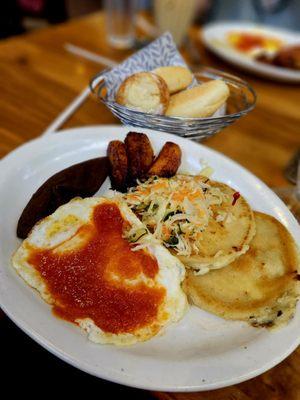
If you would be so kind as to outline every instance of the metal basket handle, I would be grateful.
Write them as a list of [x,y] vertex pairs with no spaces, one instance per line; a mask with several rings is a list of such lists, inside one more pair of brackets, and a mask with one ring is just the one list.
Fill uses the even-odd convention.
[[[90,80],[89,85],[90,90],[94,95],[99,96],[99,90],[102,88],[105,81],[105,77],[104,76],[108,69],[107,69],[105,70],[104,70],[99,73],[98,73]],[[102,84],[100,87],[99,85],[102,83]]]

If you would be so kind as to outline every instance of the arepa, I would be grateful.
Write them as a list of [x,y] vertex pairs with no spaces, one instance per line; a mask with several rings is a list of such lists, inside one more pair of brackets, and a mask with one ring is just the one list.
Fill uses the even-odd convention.
[[204,274],[210,270],[224,267],[246,252],[249,248],[249,245],[255,233],[255,223],[252,210],[250,206],[243,196],[227,185],[219,182],[207,180],[208,188],[205,194],[206,198],[213,196],[222,195],[222,202],[219,204],[212,204],[210,207],[212,213],[207,226],[199,237],[197,244],[197,251],[188,256],[179,256],[180,259],[186,266],[195,270],[200,274]]
[[293,239],[285,227],[273,217],[259,212],[254,212],[257,232],[250,246],[250,250],[225,268],[213,271],[203,276],[196,276],[192,270],[188,271],[184,285],[184,289],[192,303],[203,309],[226,319],[246,321],[254,326],[274,327],[286,324],[294,314],[299,291],[298,273],[299,263],[297,248]]

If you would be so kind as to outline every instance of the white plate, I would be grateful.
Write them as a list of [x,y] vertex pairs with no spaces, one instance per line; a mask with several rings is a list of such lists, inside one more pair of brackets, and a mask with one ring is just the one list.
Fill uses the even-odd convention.
[[[105,154],[108,142],[113,139],[123,139],[130,128],[117,126],[101,126],[76,129],[37,139],[22,146],[1,161],[0,180],[0,233],[0,305],[12,320],[31,337],[51,352],[70,364],[96,376],[119,383],[146,389],[168,391],[191,391],[213,389],[231,385],[258,375],[278,363],[292,352],[299,344],[300,318],[299,308],[295,317],[288,326],[276,332],[253,328],[242,322],[228,322],[192,306],[186,316],[177,324],[170,326],[164,334],[149,341],[130,347],[120,348],[109,345],[97,345],[89,342],[75,325],[56,318],[51,314],[50,306],[41,300],[38,294],[25,284],[10,266],[10,257],[20,243],[15,234],[17,221],[23,209],[33,192],[49,177],[62,169],[81,161]],[[249,201],[253,208],[273,215],[284,224],[299,242],[300,236],[300,229],[296,221],[281,201],[261,181],[234,162],[222,155],[204,146],[176,136],[149,130],[141,130],[147,133],[156,153],[168,139],[181,145],[183,155],[182,170],[196,173],[204,160],[215,169],[214,178],[232,186],[241,192]]]
[[294,32],[273,27],[268,27],[252,23],[244,22],[237,23],[231,22],[219,22],[206,25],[200,34],[204,43],[207,48],[226,61],[239,67],[244,70],[249,71],[257,75],[266,77],[270,79],[281,81],[299,83],[300,81],[300,71],[269,65],[256,61],[243,53],[236,50],[229,45],[226,40],[227,34],[232,31],[247,32],[255,32],[275,37],[282,40],[289,45],[300,44],[300,35]]

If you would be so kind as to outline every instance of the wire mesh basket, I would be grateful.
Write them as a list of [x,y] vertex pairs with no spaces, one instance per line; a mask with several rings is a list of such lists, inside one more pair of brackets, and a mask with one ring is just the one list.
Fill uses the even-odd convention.
[[245,81],[233,75],[210,68],[206,67],[201,67],[193,72],[195,77],[200,84],[212,79],[221,79],[226,82],[230,90],[230,94],[227,100],[223,115],[201,118],[167,117],[169,116],[141,112],[136,110],[130,109],[113,101],[108,100],[106,94],[105,79],[99,79],[99,75],[95,76],[90,83],[91,90],[111,111],[124,124],[144,128],[149,128],[174,134],[183,137],[200,140],[211,136],[215,134],[248,113],[254,108],[256,101],[256,94],[253,88]]

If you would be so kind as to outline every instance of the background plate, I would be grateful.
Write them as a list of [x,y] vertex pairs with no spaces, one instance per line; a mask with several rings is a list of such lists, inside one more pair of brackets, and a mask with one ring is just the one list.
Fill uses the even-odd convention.
[[[0,240],[0,305],[10,318],[31,337],[47,349],[70,364],[96,376],[119,383],[146,389],[166,391],[191,391],[213,389],[231,385],[258,375],[278,363],[292,352],[299,345],[300,317],[299,306],[295,317],[287,327],[274,332],[253,328],[244,323],[226,321],[192,306],[186,316],[177,324],[170,326],[164,334],[149,341],[129,347],[120,348],[109,345],[97,345],[89,342],[76,326],[52,316],[49,305],[43,302],[37,293],[26,285],[10,266],[11,255],[20,243],[15,234],[18,219],[25,205],[35,190],[49,177],[60,170],[78,162],[101,155],[105,155],[108,142],[113,139],[123,139],[130,128],[117,126],[96,126],[75,129],[37,139],[22,146],[1,161],[0,180],[0,223],[1,227]],[[286,226],[299,243],[300,229],[296,221],[288,210],[270,189],[239,165],[222,155],[204,146],[179,137],[149,130],[142,130],[149,136],[156,153],[166,141],[174,141],[181,146],[183,157],[181,171],[198,173],[204,160],[215,169],[214,179],[225,182],[241,192],[255,209],[273,215]]]
[[300,83],[300,71],[269,65],[256,61],[248,57],[243,53],[236,50],[229,45],[225,39],[227,35],[230,31],[253,32],[267,35],[284,40],[286,44],[291,45],[296,44],[300,45],[300,35],[294,32],[273,27],[269,27],[252,23],[244,22],[237,23],[233,22],[220,22],[206,25],[200,33],[202,39],[206,47],[224,60],[245,70],[253,73],[257,75],[266,77],[274,80],[297,83]]

